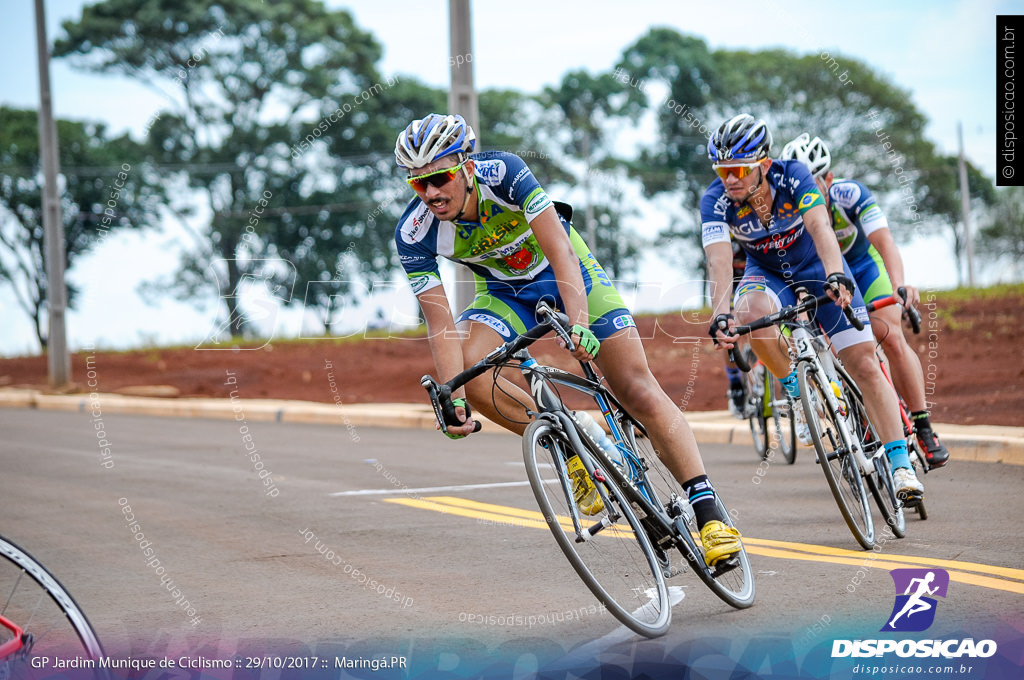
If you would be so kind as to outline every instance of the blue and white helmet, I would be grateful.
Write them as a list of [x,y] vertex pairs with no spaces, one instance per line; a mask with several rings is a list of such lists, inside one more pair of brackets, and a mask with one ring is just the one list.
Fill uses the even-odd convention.
[[461,115],[455,114],[446,115],[431,113],[422,119],[413,121],[398,137],[395,148],[396,163],[400,167],[407,169],[421,168],[445,156],[456,154],[468,154],[474,150],[476,137],[472,128]]
[[709,140],[707,149],[709,158],[714,162],[723,162],[735,160],[757,161],[768,157],[772,141],[772,136],[764,120],[755,120],[750,114],[739,114],[722,124]]
[[831,159],[829,149],[820,138],[816,137],[812,140],[807,132],[802,134],[785,145],[781,154],[781,160],[799,160],[807,166],[814,177],[821,177],[829,171]]

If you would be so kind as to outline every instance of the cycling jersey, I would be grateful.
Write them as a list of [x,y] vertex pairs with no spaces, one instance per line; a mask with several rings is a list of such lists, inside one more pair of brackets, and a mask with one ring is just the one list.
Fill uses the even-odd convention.
[[[721,179],[717,179],[710,185],[701,202],[702,240],[705,247],[713,243],[728,242],[730,234],[748,254],[744,276],[734,293],[734,307],[743,311],[742,296],[758,291],[768,295],[778,309],[796,303],[795,288],[804,286],[814,295],[822,295],[827,274],[811,235],[805,229],[803,214],[815,206],[824,205],[824,201],[809,171],[800,161],[788,161],[773,161],[763,180],[768,183],[772,199],[771,216],[767,225],[761,223],[749,201],[738,205],[727,194]],[[819,308],[815,314],[815,319],[829,335],[835,349],[839,351],[851,345],[872,340],[871,331],[866,327],[862,332],[854,329],[838,306],[830,304]],[[854,291],[851,306],[858,318],[867,325],[867,315],[863,299],[858,291]],[[852,273],[844,259],[843,271],[852,278]]]
[[[460,220],[452,222],[439,220],[418,197],[411,201],[397,227],[395,237],[401,262],[416,295],[441,284],[437,255],[465,264],[473,271],[476,281],[476,299],[455,319],[484,323],[496,331],[507,341],[534,325],[536,302],[546,299],[563,308],[554,269],[543,253],[530,227],[530,221],[553,204],[522,159],[506,152],[483,152],[469,156],[475,161],[474,184],[478,192],[479,222]],[[619,330],[636,325],[619,294],[583,240],[570,223],[571,208],[560,204],[559,218],[579,259],[581,275],[587,295],[589,326],[597,339],[603,341]]]
[[887,220],[867,187],[856,180],[839,179],[834,181],[829,189],[830,209],[833,227],[840,245],[841,251],[848,261],[856,260],[866,255],[871,243],[867,240],[870,234],[879,229],[888,227]]
[[701,202],[702,240],[704,246],[718,242],[728,243],[731,234],[748,255],[748,260],[753,259],[769,269],[780,268],[784,262],[790,267],[798,267],[818,257],[812,237],[805,231],[802,214],[811,208],[824,203],[817,186],[806,167],[798,161],[779,161],[775,160],[764,174],[764,179],[768,184],[772,196],[771,218],[767,225],[762,224],[750,203],[736,204],[728,195],[720,178],[716,178],[705,193]]
[[398,225],[395,236],[400,260],[416,295],[441,284],[437,255],[465,264],[477,275],[500,280],[531,279],[549,265],[530,229],[529,222],[551,205],[551,201],[523,161],[516,156],[501,152],[471,154],[475,164],[473,183],[478,192],[479,221],[441,221],[431,212],[426,204],[417,197],[410,202]]
[[829,189],[830,209],[832,222],[841,250],[851,269],[854,279],[866,302],[872,302],[891,295],[893,290],[890,278],[880,255],[868,239],[869,235],[879,229],[888,228],[887,220],[867,187],[858,181],[842,179],[834,181]]

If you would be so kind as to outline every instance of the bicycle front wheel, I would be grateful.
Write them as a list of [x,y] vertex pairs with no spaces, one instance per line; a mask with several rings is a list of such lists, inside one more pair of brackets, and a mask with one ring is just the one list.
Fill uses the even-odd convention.
[[[84,613],[69,593],[46,568],[25,551],[5,538],[0,537],[0,678],[28,678],[52,675],[52,668],[34,668],[33,659],[45,657],[54,658],[86,658],[98,661],[104,654],[99,639]],[[97,668],[93,670],[97,677],[107,677],[106,671]]]
[[896,498],[892,475],[892,468],[888,457],[883,451],[880,455],[876,455],[883,446],[877,431],[868,418],[866,409],[860,397],[848,390],[847,398],[851,408],[851,420],[856,428],[854,433],[866,455],[872,460],[875,469],[874,473],[866,477],[867,485],[886,523],[896,538],[903,538],[906,534],[906,527],[903,503]]
[[786,463],[791,465],[795,463],[796,455],[796,428],[792,410],[793,404],[786,396],[780,382],[766,371],[766,380],[769,385],[771,420],[774,426],[778,449]]
[[[601,484],[606,491],[605,508],[593,515],[584,515],[578,511],[572,498],[572,481],[568,476],[566,462],[577,453],[564,433],[556,426],[545,420],[537,420],[528,427],[523,438],[525,464],[530,483],[545,521],[559,546],[585,584],[619,621],[637,633],[651,638],[661,636],[668,630],[671,614],[669,595],[661,565],[650,540],[622,492],[615,484]],[[577,516],[583,530],[604,526],[592,536],[581,536],[572,521]]]
[[832,394],[832,386],[827,377],[823,376],[808,362],[800,362],[798,374],[800,397],[816,454],[836,502],[847,525],[859,544],[865,549],[871,549],[874,545],[874,528],[869,502],[859,466],[849,447],[844,431],[849,434],[846,424],[830,404],[828,396]]
[[752,369],[744,375],[748,403],[744,406],[750,411],[748,419],[755,450],[760,460],[768,459],[771,444],[767,424],[764,394],[765,375],[767,372],[763,364],[757,363],[757,358],[751,349],[747,348],[745,352],[746,360]]

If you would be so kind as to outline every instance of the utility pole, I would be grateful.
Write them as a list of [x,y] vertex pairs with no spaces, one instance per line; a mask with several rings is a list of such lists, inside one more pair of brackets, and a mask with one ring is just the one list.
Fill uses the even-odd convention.
[[958,120],[959,158],[959,180],[961,192],[962,216],[964,227],[964,237],[966,248],[966,254],[968,274],[968,286],[973,288],[975,284],[974,270],[973,241],[970,218],[970,203],[966,165],[964,157],[964,151],[962,129],[962,123]]
[[[448,101],[449,113],[462,115],[477,134],[475,151],[483,150],[481,146],[477,95],[474,84],[471,19],[470,0],[449,0],[450,36],[450,73],[451,83]],[[455,303],[456,315],[469,306],[475,296],[475,285],[471,270],[457,263],[456,268]]]
[[59,167],[56,127],[52,112],[52,103],[49,72],[49,59],[43,0],[35,0],[36,27],[40,96],[40,106],[38,116],[40,151],[44,176],[44,187],[42,196],[45,262],[47,277],[48,328],[47,345],[49,382],[52,387],[62,387],[71,381],[71,364],[66,339],[65,317],[67,298],[64,276],[65,264],[65,245],[57,186]]

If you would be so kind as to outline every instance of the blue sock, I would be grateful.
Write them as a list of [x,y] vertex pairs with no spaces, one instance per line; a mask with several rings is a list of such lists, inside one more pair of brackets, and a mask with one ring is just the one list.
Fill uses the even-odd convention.
[[884,446],[885,452],[888,457],[892,467],[894,470],[901,467],[911,469],[911,464],[905,441],[901,439],[886,443]]
[[731,388],[742,388],[741,375],[741,371],[737,368],[729,366],[726,370],[729,382]]
[[797,374],[796,370],[794,370],[787,376],[780,380],[781,383],[790,397],[795,400],[799,398],[799,388]]

